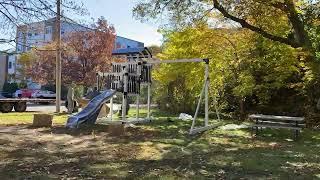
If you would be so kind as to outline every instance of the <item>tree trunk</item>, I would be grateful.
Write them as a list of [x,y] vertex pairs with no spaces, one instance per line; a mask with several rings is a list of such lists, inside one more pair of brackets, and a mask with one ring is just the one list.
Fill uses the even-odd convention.
[[241,97],[239,101],[239,105],[240,115],[240,120],[244,120],[245,118],[245,113],[244,102],[244,98]]

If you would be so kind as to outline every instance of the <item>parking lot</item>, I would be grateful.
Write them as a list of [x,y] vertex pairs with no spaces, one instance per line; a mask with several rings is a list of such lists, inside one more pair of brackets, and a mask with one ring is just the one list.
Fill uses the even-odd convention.
[[[56,111],[56,107],[55,104],[44,105],[40,104],[33,104],[29,103],[27,106],[27,112],[39,112],[54,113]],[[119,110],[120,108],[120,104],[113,104],[114,108],[112,109],[116,110]],[[63,103],[61,106],[61,112],[67,112],[67,110]],[[144,104],[143,104],[139,106],[142,108],[146,108],[148,106]],[[136,107],[136,104],[130,104],[131,109]],[[158,106],[154,104],[153,104],[152,103],[151,108],[154,108]],[[108,106],[110,106],[109,104]]]
[[[27,107],[27,112],[41,112],[52,113],[56,111],[56,105],[54,104],[45,105],[37,104],[28,104]],[[67,112],[67,110],[64,105],[61,105],[61,112]]]

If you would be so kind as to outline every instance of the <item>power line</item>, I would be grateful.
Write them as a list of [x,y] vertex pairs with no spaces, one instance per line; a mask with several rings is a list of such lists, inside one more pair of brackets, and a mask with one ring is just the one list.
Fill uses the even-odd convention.
[[[59,14],[60,17],[65,19],[71,21],[72,23],[87,29],[93,30],[93,29],[83,25],[77,22],[72,19],[67,17],[62,14]],[[48,8],[48,10],[49,10],[57,16],[58,16],[56,12],[49,7],[41,0],[38,1],[44,5],[44,6]]]
[[[60,19],[62,18],[65,20],[62,22],[65,22],[69,24],[72,29],[73,32],[80,32],[89,30],[93,30],[93,29],[86,26],[77,22],[72,19],[65,16],[60,13],[59,14],[53,10],[52,11],[52,6],[48,5],[45,1],[41,0],[39,0],[37,1],[41,3],[44,8],[41,8],[41,9],[50,11],[53,14],[57,17],[58,15]],[[23,44],[16,41],[16,45],[21,45],[28,48],[33,48],[37,49],[36,47],[27,45],[27,43]],[[37,41],[42,43],[46,43],[46,41],[41,39],[26,38],[27,40],[32,41],[32,40]],[[72,8],[60,2],[62,6],[69,8]],[[34,3],[30,2],[36,7],[37,7]],[[15,25],[18,27],[20,26],[17,24]],[[85,29],[80,29],[79,27],[84,28]],[[37,43],[30,43],[34,45]],[[45,20],[43,21],[49,21],[47,20],[49,19]],[[37,17],[36,17],[36,18],[40,19]],[[26,25],[28,25],[27,22]],[[23,25],[19,25],[21,26],[23,26]],[[51,2],[53,3],[52,0]],[[55,1],[57,0],[53,0]],[[42,12],[41,14],[43,14]],[[74,26],[75,24],[76,26]],[[76,27],[77,25],[78,27]],[[45,32],[45,29],[44,30]]]
[[0,39],[0,43],[9,43],[14,41],[15,40],[5,39]]

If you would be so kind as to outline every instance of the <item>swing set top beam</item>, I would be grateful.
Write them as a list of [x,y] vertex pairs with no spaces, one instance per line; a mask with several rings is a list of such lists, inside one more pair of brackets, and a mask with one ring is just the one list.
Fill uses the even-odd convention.
[[163,60],[152,58],[144,58],[145,61],[146,59],[146,63],[149,64],[154,64],[169,63],[184,63],[199,62],[197,63],[202,62],[204,62],[208,64],[209,63],[209,59],[198,59],[200,58],[192,59],[184,59],[168,60]]
[[[203,63],[209,64],[209,59],[202,59],[198,58],[192,59],[184,59],[166,60],[162,60],[154,58],[141,58],[147,66],[148,65],[158,64],[167,63],[190,63],[194,62],[196,63],[200,63],[205,62]],[[129,65],[135,65],[139,63],[139,62],[134,61],[132,62],[128,62],[112,63],[114,65],[120,65],[124,66]]]

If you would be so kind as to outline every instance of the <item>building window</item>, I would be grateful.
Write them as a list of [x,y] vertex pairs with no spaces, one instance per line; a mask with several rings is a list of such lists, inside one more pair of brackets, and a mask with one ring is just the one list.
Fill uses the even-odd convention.
[[9,62],[8,67],[8,69],[12,69],[12,62]]
[[116,45],[116,49],[120,49],[121,47],[121,43],[117,42]]
[[28,33],[28,36],[31,37],[32,35],[32,33]]
[[48,34],[52,34],[52,28],[53,27],[49,26],[45,28],[45,33]]

